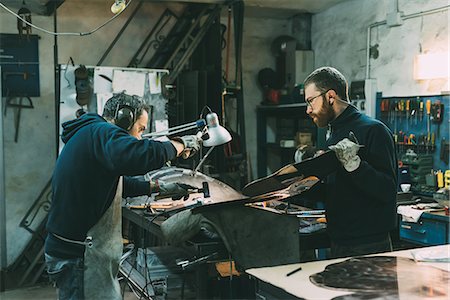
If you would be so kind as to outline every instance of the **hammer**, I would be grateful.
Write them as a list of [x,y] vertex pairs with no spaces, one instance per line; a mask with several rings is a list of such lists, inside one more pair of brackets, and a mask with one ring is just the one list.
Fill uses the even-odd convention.
[[202,181],[202,188],[192,189],[189,190],[190,193],[203,193],[205,199],[210,197],[210,193],[209,186],[208,182],[204,181],[203,183]]

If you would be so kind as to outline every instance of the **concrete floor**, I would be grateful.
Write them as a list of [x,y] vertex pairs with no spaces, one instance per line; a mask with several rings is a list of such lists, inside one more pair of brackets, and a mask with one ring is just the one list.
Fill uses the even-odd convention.
[[[41,284],[31,287],[18,289],[5,291],[0,293],[0,300],[31,300],[29,299],[38,300],[53,300],[57,299],[56,293],[56,289],[51,285]],[[132,292],[127,290],[124,294],[124,300],[135,300],[140,298],[135,296]]]

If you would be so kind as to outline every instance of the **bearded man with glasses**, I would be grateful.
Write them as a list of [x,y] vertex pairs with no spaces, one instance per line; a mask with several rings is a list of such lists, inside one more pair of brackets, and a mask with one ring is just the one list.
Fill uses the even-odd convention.
[[326,146],[335,152],[342,166],[328,176],[322,185],[308,196],[319,201],[325,199],[325,205],[327,221],[327,229],[331,242],[331,257],[342,257],[392,251],[390,232],[396,228],[397,159],[392,132],[383,123],[362,113],[349,102],[347,81],[339,71],[331,67],[322,67],[312,72],[304,82],[307,113],[318,127],[328,127]]

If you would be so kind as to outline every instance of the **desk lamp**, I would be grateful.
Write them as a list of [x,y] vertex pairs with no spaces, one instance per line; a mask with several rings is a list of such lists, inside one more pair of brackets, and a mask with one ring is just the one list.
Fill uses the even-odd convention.
[[[213,112],[208,108],[209,112],[206,116],[206,121],[203,119],[169,128],[161,131],[145,134],[141,137],[148,138],[155,138],[163,136],[177,134],[186,131],[194,129],[199,129],[198,136],[204,139],[203,146],[207,147],[211,147],[200,161],[196,168],[195,168],[194,172],[198,171],[201,166],[212,151],[215,146],[221,145],[231,141],[232,138],[229,132],[224,127],[220,125],[217,114]],[[207,134],[204,134],[203,128],[207,125]],[[205,138],[205,137],[209,136],[209,138]]]

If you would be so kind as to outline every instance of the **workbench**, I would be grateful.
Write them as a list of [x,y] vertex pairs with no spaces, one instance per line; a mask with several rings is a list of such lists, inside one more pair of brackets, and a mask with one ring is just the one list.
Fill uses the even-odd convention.
[[[232,205],[233,208],[213,210],[214,213],[228,211],[221,219],[227,225],[222,233],[227,236],[227,229],[233,232],[241,227],[240,222],[247,224],[247,228],[241,229],[237,239],[230,240],[227,246],[221,238],[209,238],[203,235],[197,235],[178,246],[193,254],[188,258],[192,262],[199,258],[207,257],[215,253],[214,257],[205,260],[198,264],[193,265],[190,271],[194,271],[197,298],[211,297],[216,291],[211,291],[212,280],[211,275],[215,269],[214,265],[219,262],[235,261],[241,271],[248,265],[252,266],[271,265],[315,259],[306,250],[328,247],[328,239],[325,231],[312,234],[299,234],[299,219],[294,216],[285,216],[260,208],[255,208],[239,205]],[[129,227],[127,231],[133,233],[130,237],[138,248],[156,247],[165,246],[170,250],[161,231],[161,224],[166,220],[167,216],[161,215],[157,217],[150,215],[146,209],[131,209],[124,206],[121,211],[125,222]],[[248,296],[249,288],[253,293],[253,282],[248,282],[247,275],[231,279],[236,283],[243,280],[246,284],[240,283],[239,291],[233,291],[234,295]],[[172,268],[167,277],[176,278],[183,275],[183,271]],[[124,273],[134,275],[142,275],[132,271],[128,268]],[[234,224],[230,224],[230,218],[239,219],[239,221],[235,220]],[[240,234],[247,239],[246,243],[239,238]],[[265,230],[265,237],[261,237],[261,230]],[[283,251],[290,252],[283,255]],[[142,278],[140,282],[147,282]],[[133,279],[136,283],[139,279]]]
[[[273,265],[298,261],[300,251],[320,249],[329,247],[329,239],[325,229],[311,233],[299,233],[300,219],[293,215],[287,215],[277,212],[273,209],[261,207],[253,207],[246,205],[229,205],[226,210],[223,206],[218,209],[203,211],[202,214],[220,214],[217,228],[223,239],[229,231],[239,230],[240,234],[234,233],[236,237],[242,234],[246,240],[256,239],[254,243],[244,243],[240,240],[226,241],[219,239],[210,240],[205,237],[195,237],[186,242],[195,246],[196,250],[203,254],[205,247],[211,251],[215,249],[213,245],[222,252],[225,247],[235,250],[236,261],[244,254],[242,264],[245,268],[249,262],[250,266]],[[148,234],[145,244],[137,243],[139,247],[167,245],[161,230],[161,224],[167,219],[167,215],[154,216],[142,209],[132,209],[124,206],[122,212],[124,220],[132,223],[132,227],[137,229],[139,235]],[[269,248],[273,248],[272,255],[275,260],[265,259],[255,261],[259,255],[255,252],[264,253]],[[288,248],[289,252],[297,252],[282,256],[279,247]],[[133,239],[137,242],[143,239],[134,235]],[[252,248],[252,253],[248,253],[248,247]],[[250,256],[252,261],[247,261]],[[226,246],[226,242],[231,243]],[[306,210],[307,208],[299,207]]]
[[[365,295],[364,299],[423,299],[429,297],[433,299],[449,299],[450,293],[449,280],[450,262],[410,262],[412,269],[405,274],[409,274],[409,281],[405,282],[405,278],[400,272],[403,263],[399,262],[395,266],[389,270],[396,272],[396,282],[387,282],[386,279],[380,281],[381,286],[393,284],[398,287],[398,295],[386,297],[381,296],[375,297],[378,294],[354,294],[350,291],[320,287],[314,284],[310,280],[310,276],[323,271],[331,264],[342,262],[347,260],[346,258],[326,260],[304,263],[300,263],[270,267],[247,269],[246,273],[250,275],[256,279],[256,289],[257,299],[343,299],[345,295],[354,295],[344,299],[361,299]],[[438,251],[442,251],[450,257],[450,245],[437,246],[383,253],[369,256],[364,256],[364,258],[378,256],[389,256],[412,259],[411,251],[425,250]],[[299,268],[301,266],[301,270],[287,277],[288,273]],[[347,275],[345,271],[335,274],[342,278]],[[437,280],[430,275],[434,272],[439,272]],[[359,276],[368,275],[361,272]],[[355,284],[361,283],[356,279]],[[427,266],[434,268],[422,268]],[[418,286],[413,285],[418,282]]]

